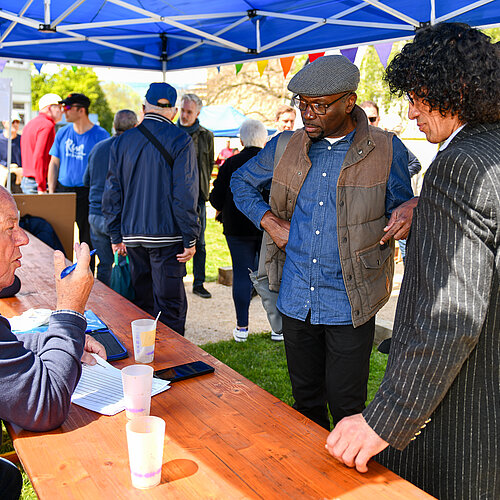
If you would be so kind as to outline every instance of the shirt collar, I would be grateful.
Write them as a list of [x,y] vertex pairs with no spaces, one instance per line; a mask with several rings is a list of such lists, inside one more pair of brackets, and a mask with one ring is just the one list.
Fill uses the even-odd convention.
[[442,144],[439,149],[439,152],[442,152],[450,143],[457,134],[464,128],[466,124],[463,124],[450,135]]

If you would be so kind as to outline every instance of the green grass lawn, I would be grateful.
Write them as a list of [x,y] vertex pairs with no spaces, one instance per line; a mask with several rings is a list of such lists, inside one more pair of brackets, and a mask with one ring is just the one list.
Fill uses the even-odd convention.
[[[251,335],[246,343],[236,343],[232,341],[224,341],[216,343],[205,344],[202,348],[233,369],[289,405],[293,403],[287,368],[283,342],[271,342],[268,332],[263,334]],[[206,239],[207,251],[207,263],[206,267],[207,281],[215,281],[218,274],[218,267],[231,266],[231,260],[225,238],[220,224],[211,219],[207,223]],[[388,357],[373,349],[370,364],[370,373],[367,403],[372,400],[382,379]],[[37,498],[26,475],[23,470],[24,485],[21,499],[30,500]],[[4,428],[2,427],[4,443],[0,449],[0,453],[12,450],[12,445]],[[188,272],[192,274],[192,265],[188,263]]]

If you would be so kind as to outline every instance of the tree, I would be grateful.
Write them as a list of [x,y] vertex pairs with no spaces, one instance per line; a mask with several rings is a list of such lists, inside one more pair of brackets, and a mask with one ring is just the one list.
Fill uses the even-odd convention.
[[129,109],[139,114],[141,107],[141,99],[139,95],[133,88],[126,84],[111,82],[101,84],[113,116],[118,111],[124,109]]
[[38,75],[32,74],[32,105],[34,109],[38,108],[39,99],[46,93],[55,93],[64,98],[71,92],[82,93],[86,95],[91,101],[89,112],[98,114],[100,125],[111,133],[113,116],[103,91],[100,85],[96,74],[93,69],[84,67],[74,68],[75,69],[63,68],[59,73],[52,75],[43,74]]

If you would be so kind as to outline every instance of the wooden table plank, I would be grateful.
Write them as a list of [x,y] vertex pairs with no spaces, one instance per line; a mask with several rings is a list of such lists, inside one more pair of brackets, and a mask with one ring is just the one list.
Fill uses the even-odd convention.
[[[346,500],[372,497],[394,499],[426,499],[431,497],[375,462],[371,462],[368,474],[360,474],[336,462],[324,449],[327,432],[291,408],[159,322],[154,369],[201,359],[214,366],[216,370],[214,374],[175,383],[170,390],[153,397],[150,413],[166,419],[166,432],[161,485],[151,490],[144,491],[132,489],[128,461],[125,427],[127,421],[124,412],[113,417],[103,416],[72,404],[67,421],[58,429],[45,433],[22,431],[17,434],[9,427],[19,457],[40,499],[135,498],[228,498],[232,499],[255,498],[336,498]],[[17,273],[22,281],[21,291],[16,297],[0,300],[0,312],[7,317],[19,314],[31,307],[54,307],[56,298],[53,280],[52,250],[30,235],[30,244],[23,248],[23,265]],[[133,362],[133,354],[130,321],[148,316],[135,306],[96,280],[88,305],[114,332],[124,344],[131,355],[128,359],[113,363],[118,369]]]

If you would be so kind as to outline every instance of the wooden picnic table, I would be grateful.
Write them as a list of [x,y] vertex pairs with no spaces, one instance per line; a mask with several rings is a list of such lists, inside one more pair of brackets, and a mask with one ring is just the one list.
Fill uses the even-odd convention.
[[[214,366],[216,373],[176,383],[168,390],[152,398],[151,413],[167,421],[161,484],[154,489],[140,491],[131,486],[125,430],[126,418],[124,411],[112,417],[101,415],[72,404],[67,420],[61,427],[51,432],[37,433],[22,430],[18,433],[8,426],[16,451],[40,499],[91,499],[165,498],[200,499],[285,498],[298,499],[315,498],[358,499],[427,499],[432,497],[372,460],[367,474],[361,474],[338,463],[324,449],[328,432],[159,322],[153,368],[157,369],[200,359]],[[14,298],[0,299],[0,313],[9,318],[31,308],[54,308],[56,301],[53,274],[52,250],[30,234],[30,244],[22,249],[22,266],[16,273],[22,281],[21,291]],[[130,321],[148,316],[134,305],[96,280],[87,306],[109,326],[130,352],[130,358],[112,363],[119,368],[133,363]]]

